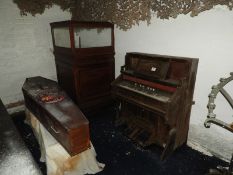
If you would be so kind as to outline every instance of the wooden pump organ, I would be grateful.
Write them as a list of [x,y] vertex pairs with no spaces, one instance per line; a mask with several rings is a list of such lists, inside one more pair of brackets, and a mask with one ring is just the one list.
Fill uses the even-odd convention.
[[161,157],[163,159],[171,153],[172,151],[186,142],[188,133],[190,115],[191,109],[197,69],[198,65],[198,59],[192,58],[176,57],[172,56],[156,55],[140,53],[127,53],[125,59],[125,65],[121,67],[121,74],[116,80],[112,82],[112,94],[119,102],[119,114],[117,120],[117,124],[121,127],[128,137],[135,141],[139,144],[144,147],[154,144],[157,144],[164,148]]

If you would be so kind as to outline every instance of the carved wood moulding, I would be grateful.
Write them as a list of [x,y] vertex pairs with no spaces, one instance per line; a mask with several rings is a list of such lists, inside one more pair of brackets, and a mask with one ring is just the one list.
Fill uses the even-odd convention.
[[155,14],[159,18],[163,19],[176,18],[180,14],[189,14],[193,17],[204,11],[212,9],[215,5],[223,5],[227,6],[231,11],[233,7],[233,0],[39,0],[14,0],[14,3],[16,3],[20,10],[21,15],[27,15],[28,13],[34,15],[38,14],[42,14],[46,8],[50,8],[55,4],[61,7],[62,10],[70,11],[72,15],[72,19],[86,21],[108,21],[112,22],[117,25],[120,29],[125,30],[130,29],[132,26],[137,24],[141,21],[146,21],[149,25],[152,15]]

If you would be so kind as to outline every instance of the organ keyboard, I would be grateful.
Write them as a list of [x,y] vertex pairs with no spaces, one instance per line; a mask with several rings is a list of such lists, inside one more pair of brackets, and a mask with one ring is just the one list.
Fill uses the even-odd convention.
[[112,93],[119,103],[119,115],[117,119],[117,124],[121,127],[128,137],[144,147],[154,144],[157,144],[164,148],[163,152],[161,156],[162,159],[169,155],[172,151],[186,142],[187,138],[192,101],[198,63],[198,59],[192,58],[176,57],[172,56],[156,55],[140,53],[127,53],[125,59],[125,65],[121,67],[121,74],[112,84]]

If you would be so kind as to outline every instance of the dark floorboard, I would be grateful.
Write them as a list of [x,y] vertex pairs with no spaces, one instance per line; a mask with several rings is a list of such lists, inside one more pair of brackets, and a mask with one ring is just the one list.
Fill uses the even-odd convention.
[[[155,146],[149,148],[145,150],[133,143],[118,131],[114,125],[114,120],[115,112],[111,109],[89,118],[90,123],[91,139],[97,153],[97,157],[98,161],[106,165],[105,170],[97,174],[100,175],[203,175],[207,173],[209,168],[214,168],[218,165],[226,166],[228,164],[214,157],[206,156],[194,150],[187,146],[183,146],[172,154],[169,158],[164,161],[160,160],[161,149]],[[40,155],[40,151],[38,145],[30,127],[23,122],[25,115],[23,113],[14,115],[13,119],[25,142],[28,147],[29,148],[42,171],[46,174],[46,168],[45,164],[39,161]]]

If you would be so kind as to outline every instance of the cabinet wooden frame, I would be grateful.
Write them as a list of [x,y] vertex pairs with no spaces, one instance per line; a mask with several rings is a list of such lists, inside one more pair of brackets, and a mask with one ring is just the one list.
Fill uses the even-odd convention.
[[[50,24],[51,28],[52,37],[57,75],[58,83],[78,105],[84,113],[94,113],[98,111],[107,105],[112,104],[111,93],[110,94],[111,87],[111,83],[115,78],[115,61],[114,54],[115,56],[114,35],[114,24],[107,22],[84,22],[69,20],[71,21],[67,21],[55,22]],[[74,33],[77,28],[81,28],[89,30],[94,29],[101,30],[106,28],[111,30],[110,36],[111,38],[110,44],[106,46],[97,47],[79,48],[75,48],[75,38]],[[70,47],[65,47],[57,46],[55,42],[54,30],[58,28],[68,28],[69,34]]]

